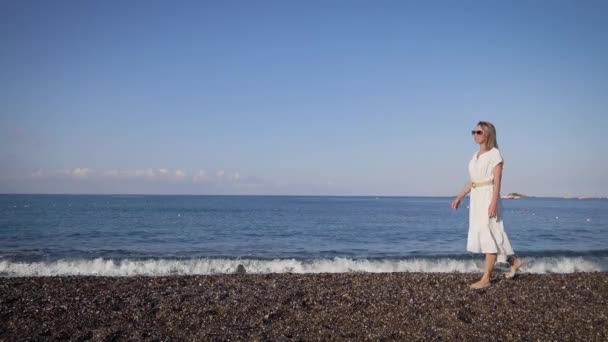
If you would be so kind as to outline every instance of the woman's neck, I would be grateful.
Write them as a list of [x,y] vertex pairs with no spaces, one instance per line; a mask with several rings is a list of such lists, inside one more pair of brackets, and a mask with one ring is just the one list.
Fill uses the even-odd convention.
[[492,148],[490,148],[485,144],[480,144],[480,152],[485,152],[490,150]]

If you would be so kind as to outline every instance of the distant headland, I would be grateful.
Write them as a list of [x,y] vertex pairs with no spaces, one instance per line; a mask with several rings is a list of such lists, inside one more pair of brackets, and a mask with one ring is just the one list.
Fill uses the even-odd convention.
[[[520,193],[514,192],[506,195],[501,196],[502,199],[511,199],[530,198],[534,198],[535,196],[526,195]],[[571,196],[567,195],[562,197],[562,198],[567,199],[576,199],[580,200],[597,199],[608,199],[608,197],[599,197],[579,196]]]
[[501,198],[506,199],[515,199],[531,197],[526,195],[518,193],[509,193],[509,194],[501,196]]

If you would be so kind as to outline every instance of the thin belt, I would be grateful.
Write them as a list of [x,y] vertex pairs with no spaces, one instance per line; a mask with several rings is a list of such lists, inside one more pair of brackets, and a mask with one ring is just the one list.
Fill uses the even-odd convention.
[[483,186],[490,185],[494,184],[494,180],[492,179],[490,180],[489,180],[481,182],[470,182],[472,183],[471,187],[474,188],[480,187]]

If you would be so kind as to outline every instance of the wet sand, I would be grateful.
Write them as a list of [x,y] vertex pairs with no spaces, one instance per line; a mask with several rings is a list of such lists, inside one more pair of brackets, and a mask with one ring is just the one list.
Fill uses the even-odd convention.
[[148,340],[152,341],[169,340],[273,340],[375,340],[440,341],[534,340],[583,341],[608,341],[608,273],[538,274],[520,274],[513,280],[504,280],[497,274],[491,287],[483,290],[472,290],[467,286],[479,278],[480,274],[394,273],[250,274],[150,277],[93,277],[89,276],[0,278],[0,341],[33,340],[90,340],[97,341]]

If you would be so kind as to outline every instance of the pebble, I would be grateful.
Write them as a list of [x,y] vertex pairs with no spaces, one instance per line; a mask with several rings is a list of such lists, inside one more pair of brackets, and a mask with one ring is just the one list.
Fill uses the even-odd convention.
[[0,278],[0,340],[211,340],[398,340],[451,341],[496,340],[554,340],[607,341],[608,334],[608,272],[559,274],[518,274],[514,279],[506,280],[499,271],[495,273],[491,287],[481,290],[470,289],[469,285],[479,279],[480,273],[394,273],[236,274],[176,276],[99,277],[87,276]]

